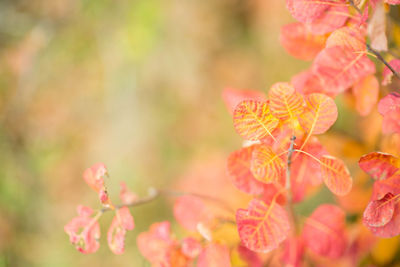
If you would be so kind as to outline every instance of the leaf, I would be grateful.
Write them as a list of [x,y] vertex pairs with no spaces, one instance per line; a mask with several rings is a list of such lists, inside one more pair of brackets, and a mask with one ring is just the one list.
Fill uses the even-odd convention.
[[173,209],[174,216],[178,223],[182,225],[186,230],[192,231],[196,231],[198,223],[206,223],[210,221],[213,217],[206,207],[204,203],[200,198],[190,195],[186,195],[176,199]]
[[253,146],[241,148],[241,149],[230,154],[228,158],[228,162],[227,167],[228,173],[232,179],[233,183],[237,188],[245,193],[249,194],[256,195],[263,193],[263,188],[264,184],[255,179],[250,169],[252,157],[252,153],[257,145],[253,145]]
[[98,241],[100,237],[100,227],[98,221],[93,221],[93,217],[89,217],[93,214],[93,210],[89,207],[79,205],[77,209],[78,216],[74,218],[64,227],[64,231],[68,234],[70,238],[70,242],[75,246],[77,250],[84,254],[93,253],[97,251],[100,245]]
[[271,88],[268,94],[270,101],[270,108],[273,115],[278,118],[282,120],[286,120],[288,119],[292,120],[294,119],[303,112],[303,105],[304,101],[302,95],[296,92],[295,92],[294,88],[291,84],[287,83],[275,83]]
[[124,205],[128,205],[133,203],[134,201],[138,199],[138,196],[128,189],[126,183],[124,182],[120,182],[120,192],[119,196],[121,200],[121,201]]
[[370,46],[374,49],[378,51],[387,51],[388,49],[388,41],[386,35],[386,17],[385,10],[383,2],[378,2],[373,12],[373,14],[368,24],[368,35],[370,39]]
[[282,262],[285,263],[285,266],[300,267],[302,266],[303,258],[303,257],[305,250],[304,242],[301,237],[292,237],[287,239],[284,245],[284,248],[282,256]]
[[328,93],[330,92],[326,92],[322,84],[322,80],[319,76],[314,74],[311,70],[308,70],[301,72],[296,75],[292,77],[291,82],[293,85],[296,91],[304,95],[310,94],[313,93],[323,93],[332,96]]
[[[386,86],[392,83],[393,72],[386,66],[385,66],[382,73],[383,78],[382,81],[382,85]],[[391,59],[393,60],[389,61],[389,65],[397,72],[400,72],[400,59]]]
[[130,213],[129,208],[125,206],[117,210],[114,218],[113,219],[107,234],[107,238],[109,247],[111,251],[115,254],[119,255],[124,253],[124,247],[126,231],[134,229],[134,221],[132,216]]
[[199,255],[202,250],[202,246],[200,242],[197,240],[191,237],[187,237],[183,239],[181,243],[181,247],[182,253],[186,256],[190,258],[195,258]]
[[236,220],[238,227],[239,235],[243,244],[249,249],[256,252],[266,253],[278,247],[280,243],[284,241],[288,236],[290,229],[289,219],[285,210],[273,201],[268,205],[261,201],[256,199],[250,201],[247,210],[243,209],[237,210],[236,216]]
[[299,118],[299,122],[303,129],[310,134],[321,134],[325,132],[333,125],[337,118],[338,114],[336,105],[334,101],[329,97],[323,94],[314,93],[306,96],[306,106],[305,111]]
[[361,157],[359,161],[359,165],[361,169],[370,175],[373,179],[378,180],[382,180],[387,179],[391,177],[399,171],[400,163],[399,159],[390,154],[379,152],[372,152]]
[[322,35],[333,31],[341,27],[345,24],[347,20],[350,16],[347,5],[345,1],[337,1],[335,2],[330,2],[331,6],[325,10],[323,14],[316,19],[311,22],[305,24],[307,28],[312,34]]
[[263,93],[258,91],[250,90],[241,90],[230,88],[225,88],[222,93],[222,97],[227,107],[230,114],[234,114],[233,113],[237,105],[241,102],[245,100],[267,101],[266,95]]
[[340,46],[338,45],[325,48],[316,56],[311,69],[314,74],[319,76],[321,80],[321,84],[326,88],[323,90],[329,94],[335,95],[342,92],[352,86],[355,82],[368,75],[375,73],[375,65],[363,52],[355,51],[346,46]]
[[175,241],[171,238],[170,225],[168,221],[157,223],[151,224],[149,231],[140,233],[137,238],[137,242],[138,248],[142,255],[149,261],[154,264],[165,264],[162,266],[170,266],[168,261],[168,257],[170,253],[173,249],[175,245]]
[[230,267],[231,265],[229,252],[228,248],[224,245],[219,244],[215,243],[209,243],[204,249],[201,253],[198,258],[197,266],[200,267]]
[[[316,161],[303,153],[298,152],[294,152],[292,158],[291,173],[292,189],[293,201],[298,202],[302,201],[307,192],[307,190],[313,186],[317,186],[321,184],[323,180],[322,175],[320,164]],[[319,142],[315,136],[306,144],[302,150],[312,155],[318,159],[320,159],[323,155],[327,154],[326,150],[323,147]]]
[[386,134],[395,133],[400,133],[400,95],[396,93],[392,93],[382,98],[378,104],[378,109],[379,113],[383,116],[382,127],[382,132]]
[[398,203],[396,203],[394,208],[393,215],[390,221],[384,225],[380,227],[374,227],[367,224],[365,224],[371,231],[374,235],[383,238],[390,238],[396,236],[400,234],[400,208]]
[[322,35],[314,35],[308,32],[303,24],[298,22],[285,25],[281,27],[280,36],[280,43],[286,50],[289,54],[296,58],[304,60],[312,60],[317,54],[320,51],[324,48],[326,37]]
[[359,52],[366,51],[365,35],[364,31],[357,27],[347,26],[349,27],[343,27],[336,30],[327,38],[326,45],[327,48],[331,47],[340,46],[355,52]]
[[392,218],[394,214],[395,203],[394,202],[394,195],[391,193],[387,193],[382,199],[376,200],[371,201],[368,205],[363,214],[363,223],[368,226],[376,227],[380,227],[386,225]]
[[339,196],[343,196],[349,193],[352,187],[352,179],[349,171],[343,162],[339,159],[328,155],[321,156],[321,166],[322,176],[326,185],[330,190],[330,191]]
[[105,174],[106,175],[107,171],[106,166],[102,163],[96,163],[91,167],[85,170],[83,176],[83,177],[86,182],[92,189],[98,193],[103,189],[104,189],[104,182],[103,178]]
[[347,241],[345,234],[345,214],[338,206],[327,204],[323,204],[316,209],[306,221],[303,230],[303,239],[308,247],[314,252],[322,256],[334,259],[340,258],[345,253]]
[[252,157],[251,167],[251,171],[256,179],[262,182],[267,184],[281,181],[284,171],[285,165],[282,159],[272,151],[268,146],[262,145],[263,146],[258,146],[254,149]]
[[392,92],[384,97],[379,101],[378,108],[379,113],[383,116],[392,111],[396,111],[396,110],[400,109],[400,94],[395,92]]
[[233,114],[234,126],[239,135],[248,140],[259,140],[263,138],[268,136],[272,136],[272,132],[277,126],[280,121],[270,113],[269,106],[268,102],[264,102],[252,100],[246,100],[238,104]]
[[295,19],[303,23],[310,23],[323,15],[324,12],[329,8],[332,3],[331,1],[323,0],[319,1],[305,0],[286,0],[287,7],[289,11]]
[[369,114],[376,104],[378,100],[379,92],[379,83],[377,79],[374,75],[370,75],[365,77],[360,80],[353,86],[352,91],[355,98],[356,104],[356,109],[361,116],[365,116]]

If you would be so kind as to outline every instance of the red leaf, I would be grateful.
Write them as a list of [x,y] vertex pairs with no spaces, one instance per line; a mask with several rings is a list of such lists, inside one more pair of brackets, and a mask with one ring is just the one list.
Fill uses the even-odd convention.
[[293,237],[287,240],[286,240],[282,257],[282,261],[287,265],[284,266],[301,267],[302,265],[304,250],[304,242],[301,237],[297,238]]
[[371,201],[368,205],[364,212],[363,217],[363,221],[365,225],[375,227],[381,227],[387,224],[392,218],[394,214],[395,203],[394,202],[394,195],[388,192],[382,199],[376,200]]
[[[322,176],[320,164],[316,161],[307,155],[298,152],[294,152],[293,157],[293,161],[291,167],[292,192],[293,196],[293,201],[298,202],[302,200],[307,191],[307,187],[320,185],[322,182]],[[316,138],[312,138],[308,144],[302,150],[310,154],[319,159],[328,152],[326,151]]]
[[93,220],[90,216],[92,215],[93,211],[91,208],[83,206],[78,206],[77,209],[78,216],[72,219],[64,228],[65,232],[70,236],[70,242],[75,245],[76,249],[82,253],[87,254],[96,252],[100,246],[98,241],[100,237],[100,227],[98,222]]
[[359,161],[359,165],[361,169],[367,173],[376,180],[382,180],[387,179],[391,177],[399,171],[400,161],[395,157],[389,154],[380,152],[372,152],[361,157]]
[[104,176],[107,172],[106,166],[102,163],[98,163],[96,164],[95,164],[91,167],[85,170],[83,177],[87,184],[94,190],[98,193],[104,188],[104,182],[103,178]]
[[178,198],[175,202],[173,209],[174,215],[179,224],[180,224],[186,229],[190,231],[196,231],[199,222],[205,223],[209,222],[212,218],[210,211],[206,207],[203,201],[199,198],[194,196],[187,195]]
[[268,136],[273,137],[271,133],[277,126],[280,121],[270,113],[269,106],[268,102],[263,102],[251,100],[246,100],[238,104],[233,114],[234,126],[237,132],[244,138],[248,140],[260,140]]
[[232,179],[233,183],[237,188],[245,193],[254,195],[258,195],[262,193],[264,184],[256,180],[253,175],[250,169],[251,162],[252,158],[252,154],[256,145],[242,148],[241,149],[230,154],[228,158],[227,169],[229,174]]
[[375,73],[375,65],[363,52],[357,53],[345,46],[332,46],[326,48],[319,53],[315,59],[312,68],[313,73],[321,77],[321,84],[325,87],[324,92],[335,95],[342,92],[351,86],[360,79],[368,75]]
[[392,93],[388,95],[381,99],[378,105],[378,109],[379,113],[383,116],[382,129],[383,133],[387,134],[396,132],[400,134],[400,95],[397,93]]
[[330,2],[332,5],[327,9],[324,12],[321,16],[311,22],[306,24],[307,29],[313,34],[322,35],[333,31],[343,26],[346,22],[350,15],[345,1],[339,1],[335,2]]
[[394,206],[393,216],[390,221],[383,226],[379,227],[374,227],[367,224],[365,224],[371,231],[374,235],[383,238],[390,238],[396,236],[400,234],[400,208],[398,203]]
[[316,56],[318,52],[324,48],[326,37],[322,35],[314,35],[308,32],[305,27],[303,23],[291,23],[281,27],[280,37],[280,41],[281,45],[285,48],[288,53],[296,58],[304,60],[312,60]]
[[303,238],[307,246],[314,252],[322,256],[334,259],[341,257],[345,251],[347,242],[344,230],[345,230],[345,214],[339,207],[328,204],[323,204],[318,207],[306,221],[303,230]]
[[143,256],[153,264],[158,264],[162,266],[169,266],[169,255],[174,247],[176,242],[171,238],[170,227],[170,223],[166,221],[165,222],[157,223],[152,224],[148,232],[144,232],[138,235],[137,239],[137,243],[139,250]]
[[222,97],[227,107],[230,114],[234,114],[233,113],[237,105],[241,102],[245,100],[250,100],[263,101],[261,102],[267,101],[266,95],[263,93],[258,91],[248,90],[241,90],[230,88],[225,88],[222,93]]
[[197,240],[191,237],[187,237],[182,240],[181,248],[182,252],[185,256],[186,256],[190,258],[194,258],[198,256],[200,253],[202,249],[202,247],[201,243]]
[[319,76],[314,74],[311,70],[307,70],[300,73],[292,77],[291,82],[293,85],[296,91],[304,95],[310,94],[313,93],[323,93],[328,95],[332,97],[330,93],[325,91],[323,86],[322,84],[322,80]]
[[132,215],[131,215],[128,207],[123,207],[118,209],[109,229],[107,235],[108,244],[111,251],[116,254],[123,254],[124,250],[124,246],[126,231],[134,229],[134,221]]
[[203,250],[198,258],[197,265],[199,267],[230,267],[231,265],[229,252],[228,248],[224,245],[219,244],[215,243],[210,243]]
[[274,201],[268,205],[261,201],[254,198],[249,204],[248,209],[238,209],[236,215],[236,220],[238,227],[239,235],[244,246],[253,251],[266,253],[278,247],[280,243],[286,239],[290,230],[289,218],[285,210]]
[[328,0],[315,1],[309,0],[286,0],[287,7],[289,11],[295,19],[303,23],[310,23],[314,21],[318,18],[322,16],[325,11],[331,6],[332,2]]

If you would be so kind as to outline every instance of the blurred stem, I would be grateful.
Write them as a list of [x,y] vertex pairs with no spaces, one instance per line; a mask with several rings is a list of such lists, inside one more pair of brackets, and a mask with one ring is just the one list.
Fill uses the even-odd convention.
[[286,175],[286,181],[285,185],[287,194],[287,209],[290,217],[294,232],[294,235],[297,231],[297,224],[295,214],[293,207],[293,200],[291,186],[291,171],[292,157],[294,150],[294,143],[296,139],[296,135],[293,135],[290,140],[290,144],[288,152],[287,160]]
[[[377,50],[373,49],[370,45],[366,43],[367,50],[376,56],[382,63],[388,67],[391,72],[399,79],[400,79],[400,74],[389,64]],[[361,9],[355,4],[353,0],[348,0],[349,4],[362,16],[363,15]]]
[[115,209],[121,208],[125,206],[129,207],[133,207],[138,206],[149,203],[153,201],[162,195],[166,196],[170,196],[177,197],[186,195],[195,197],[203,199],[207,201],[213,202],[218,205],[222,208],[230,213],[236,212],[225,202],[221,199],[206,195],[194,193],[180,191],[176,191],[165,189],[160,189],[150,188],[148,196],[139,199],[129,204],[121,204],[114,207],[105,207],[100,210],[101,214],[102,213]]

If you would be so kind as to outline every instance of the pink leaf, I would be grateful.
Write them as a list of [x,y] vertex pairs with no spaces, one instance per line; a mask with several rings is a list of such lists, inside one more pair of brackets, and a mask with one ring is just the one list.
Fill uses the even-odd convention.
[[314,252],[318,254],[329,258],[336,259],[342,256],[346,249],[347,241],[344,230],[345,230],[345,214],[341,209],[336,206],[328,204],[323,204],[318,207],[306,221],[303,230],[303,238],[307,246]]

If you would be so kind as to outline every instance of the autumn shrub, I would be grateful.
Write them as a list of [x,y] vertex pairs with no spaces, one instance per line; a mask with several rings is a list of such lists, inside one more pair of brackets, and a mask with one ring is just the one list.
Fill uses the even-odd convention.
[[[382,238],[390,238],[400,234],[400,159],[388,153],[400,145],[400,95],[394,92],[399,74],[400,60],[394,59],[389,49],[393,46],[391,36],[386,35],[386,27],[391,6],[400,4],[397,0],[348,1],[344,0],[286,0],[288,10],[296,21],[281,28],[280,42],[289,54],[299,59],[312,61],[308,69],[294,76],[290,82],[276,82],[267,93],[249,90],[224,89],[222,97],[232,117],[235,130],[243,139],[243,146],[227,157],[227,171],[234,186],[251,198],[247,206],[236,210],[226,201],[222,190],[220,196],[168,189],[151,189],[147,197],[138,197],[121,183],[120,205],[110,199],[104,181],[107,171],[105,164],[95,164],[84,172],[84,180],[98,195],[102,207],[96,212],[89,207],[77,206],[78,215],[64,227],[72,243],[81,253],[94,253],[99,248],[100,228],[98,221],[106,211],[115,214],[107,234],[108,245],[115,254],[123,253],[126,233],[134,229],[134,221],[129,208],[149,202],[160,196],[175,198],[173,213],[178,223],[186,230],[187,235],[179,240],[171,231],[170,221],[153,223],[147,232],[140,233],[137,239],[138,250],[154,266],[350,266],[380,264],[369,257],[372,246]],[[356,177],[351,173],[340,155],[330,154],[319,139],[334,125],[338,117],[338,109],[334,100],[338,95],[350,99],[351,110],[363,117],[379,112],[382,121],[381,146],[375,145],[377,149],[390,150],[359,155],[359,168],[371,177],[367,179],[352,179],[363,175],[356,169]],[[297,211],[296,206],[322,190],[333,195],[336,200],[329,203],[317,203],[316,208],[306,217]],[[369,202],[359,209],[356,203],[370,196]],[[329,135],[324,142],[329,142]]]

